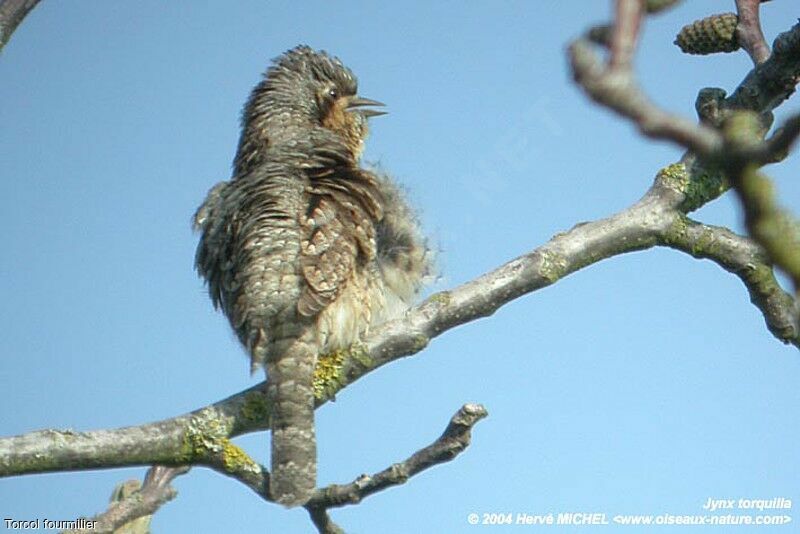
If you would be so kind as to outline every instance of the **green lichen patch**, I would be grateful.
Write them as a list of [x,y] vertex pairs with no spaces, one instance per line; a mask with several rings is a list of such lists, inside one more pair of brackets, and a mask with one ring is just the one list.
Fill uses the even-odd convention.
[[713,232],[709,229],[705,229],[696,241],[692,243],[692,247],[691,252],[694,257],[708,258],[709,257],[718,257],[717,242]]
[[349,365],[361,367],[364,371],[373,368],[375,365],[375,361],[370,354],[365,344],[361,342],[356,342],[347,349],[344,353],[345,363]]
[[795,281],[796,287],[800,285],[800,232],[798,222],[787,212],[776,205],[774,187],[771,181],[765,176],[757,171],[756,166],[752,165],[742,173],[741,193],[746,205],[746,218],[752,234],[756,239],[766,250],[772,261],[787,273]]
[[423,305],[429,303],[434,303],[440,306],[444,307],[448,306],[451,300],[450,292],[446,291],[442,291],[432,295],[427,299]]
[[207,457],[209,453],[219,453],[223,447],[223,440],[226,440],[230,433],[230,426],[218,418],[216,413],[210,410],[203,410],[191,418],[184,433],[179,462],[188,463],[195,459]]
[[430,338],[426,336],[421,334],[416,334],[418,335],[414,335],[411,347],[411,353],[414,354],[424,349],[430,343]]
[[684,198],[679,209],[685,213],[692,212],[710,201],[715,199],[728,190],[729,184],[722,172],[718,170],[708,170],[697,166],[690,172],[683,163],[678,162],[664,167],[657,173],[657,180],[667,187],[683,194]]
[[693,211],[699,208],[710,201],[719,197],[729,188],[728,182],[722,172],[717,171],[692,174],[684,190],[685,198],[681,205],[681,209],[686,213]]
[[541,259],[539,271],[540,275],[550,284],[554,283],[562,278],[567,272],[566,262],[560,255],[550,251],[544,250],[539,253]]
[[252,425],[269,420],[270,412],[269,406],[265,398],[262,394],[255,392],[251,392],[246,395],[240,411],[240,415],[245,425]]

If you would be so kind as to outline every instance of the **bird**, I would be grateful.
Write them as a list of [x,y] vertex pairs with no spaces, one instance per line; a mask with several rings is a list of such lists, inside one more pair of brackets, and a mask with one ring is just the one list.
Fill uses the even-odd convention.
[[266,396],[270,407],[271,447],[270,499],[287,507],[305,504],[316,489],[317,458],[314,419],[313,375],[318,356],[351,347],[379,324],[403,315],[432,274],[433,256],[414,209],[408,204],[404,190],[385,173],[361,165],[361,156],[369,130],[368,119],[385,114],[382,102],[358,96],[358,79],[337,57],[302,44],[275,58],[251,93],[241,114],[241,132],[230,179],[212,187],[194,217],[194,229],[200,233],[194,267],[205,281],[214,307],[222,310],[250,359],[252,373],[262,366],[266,371]]

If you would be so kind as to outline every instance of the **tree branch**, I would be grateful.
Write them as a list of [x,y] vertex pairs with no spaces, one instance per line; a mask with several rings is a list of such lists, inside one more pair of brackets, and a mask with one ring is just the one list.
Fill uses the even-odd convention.
[[[793,299],[782,291],[751,242],[744,246],[743,238],[733,239],[729,233],[710,243],[715,246],[700,247],[708,240],[701,238],[680,209],[694,184],[689,170],[682,164],[675,164],[661,171],[647,194],[633,206],[608,218],[578,225],[566,232],[558,234],[539,248],[453,290],[436,294],[401,318],[376,329],[366,340],[335,361],[324,377],[325,386],[317,404],[321,405],[342,389],[375,369],[398,359],[421,351],[431,339],[454,327],[489,315],[511,300],[551,284],[571,273],[609,257],[655,246],[667,246],[713,260],[742,279],[774,335],[783,341],[800,346],[797,326],[789,319],[796,308]],[[243,451],[228,441],[231,437],[268,428],[269,408],[262,383],[229,398],[182,416],[135,427],[79,433],[68,431],[45,430],[0,440],[0,477],[42,472],[157,464],[174,465],[205,465],[230,474],[252,475],[259,481],[259,469],[243,458]],[[324,356],[320,363],[330,364]]]
[[[778,159],[800,134],[800,119],[796,115],[769,141],[762,140],[772,121],[771,110],[793,93],[800,78],[800,24],[776,37],[773,54],[770,58],[758,24],[758,0],[737,0],[740,16],[741,38],[757,65],[727,100],[721,90],[707,89],[701,92],[696,106],[701,118],[701,124],[694,124],[682,118],[665,112],[650,102],[639,88],[631,71],[612,68],[615,52],[612,39],[612,56],[608,67],[604,66],[592,49],[590,42],[585,38],[576,39],[569,48],[574,78],[592,99],[634,122],[645,135],[674,142],[688,149],[683,161],[694,162],[696,154],[705,165],[691,166],[705,172],[725,173],[743,203],[746,224],[750,233],[766,250],[768,258],[786,272],[793,280],[796,299],[800,299],[800,239],[798,225],[788,214],[776,207],[768,180],[757,172],[757,166]],[[621,20],[633,16],[618,7],[615,33],[634,23]],[[791,331],[796,332],[800,317],[795,304]],[[775,323],[768,318],[767,322],[774,334]],[[741,110],[753,111],[755,115],[744,115]],[[719,195],[728,187],[718,187]]]
[[771,138],[766,143],[766,154],[759,159],[765,163],[779,161],[785,158],[792,146],[800,135],[800,114],[796,114],[786,120],[783,126],[777,130]]
[[148,470],[143,484],[136,480],[130,480],[117,486],[112,494],[111,503],[106,511],[85,521],[85,528],[80,528],[63,531],[63,534],[73,534],[90,532],[100,534],[115,533],[122,534],[122,528],[126,534],[144,534],[149,532],[149,518],[164,504],[175,498],[177,493],[171,485],[172,479],[189,471],[189,467],[170,468],[163,466],[153,466]]
[[655,139],[668,140],[701,153],[712,153],[719,149],[721,142],[713,129],[664,112],[643,95],[630,70],[622,71],[605,67],[587,39],[578,39],[569,46],[568,51],[574,79],[594,101],[633,121],[645,136]]
[[365,498],[390,487],[402,484],[415,475],[433,466],[452,460],[466,449],[470,444],[472,427],[489,414],[481,404],[465,404],[454,414],[442,435],[430,445],[418,451],[404,461],[397,463],[378,473],[371,475],[364,475],[347,485],[333,485],[317,490],[305,506],[312,514],[317,510],[356,504]]
[[739,43],[746,51],[756,65],[764,62],[769,57],[770,53],[769,47],[762,33],[759,16],[760,0],[736,0],[738,19],[736,34]]
[[309,510],[309,514],[312,522],[320,534],[344,534],[345,531],[335,523],[332,520],[327,510],[323,508]]
[[[698,124],[665,112],[650,101],[639,88],[632,73],[628,71],[621,72],[603,65],[588,39],[582,38],[573,41],[568,50],[574,79],[593,100],[635,123],[643,134],[651,138],[671,141],[696,153],[704,158],[716,160],[724,156],[724,142],[720,132],[704,123]],[[746,109],[763,113],[769,112],[792,94],[800,78],[800,24],[776,37],[773,55],[754,68],[731,96],[721,103],[721,107],[729,110]]]
[[740,278],[748,290],[751,302],[762,311],[768,328],[777,339],[792,341],[799,348],[798,327],[795,318],[797,314],[797,301],[781,289],[763,250],[751,240],[745,237],[738,235],[726,228],[702,224],[682,215],[665,238],[667,246],[687,253],[694,257],[708,259]]
[[640,27],[645,10],[644,0],[616,0],[616,16],[611,37],[610,49],[609,68],[613,70],[622,71],[630,71]]
[[22,21],[39,2],[41,0],[0,0],[0,50],[1,52],[13,33]]
[[754,68],[726,101],[727,107],[731,109],[743,109],[764,113],[777,107],[793,93],[800,79],[800,22],[788,30],[778,35],[774,41],[772,53],[768,59]]
[[771,261],[780,267],[791,279],[795,290],[795,298],[800,301],[800,224],[786,211],[778,207],[770,180],[754,168],[754,167],[742,169],[732,180],[736,192],[744,208],[745,214],[745,224],[749,232],[766,250]]
[[[362,475],[350,484],[329,486],[317,490],[305,506],[312,521],[320,533],[335,534],[344,532],[330,519],[327,509],[358,503],[365,498],[378,492],[403,483],[420,472],[433,466],[452,460],[469,446],[474,425],[489,414],[483,406],[474,404],[465,404],[454,415],[443,433],[435,442],[415,453],[407,459],[373,475]],[[210,446],[201,463],[242,483],[268,502],[272,502],[269,492],[269,474],[266,468],[254,461],[242,450],[228,442],[225,446]],[[142,504],[136,510],[137,516],[130,512],[123,519],[116,519],[118,526],[143,515],[151,514],[167,499],[160,502]],[[186,472],[189,468],[170,468],[160,467],[164,473],[174,475]],[[238,452],[232,453],[230,448],[235,448]],[[174,493],[166,495],[171,499]],[[111,507],[106,514],[112,513]]]
[[[800,347],[796,300],[781,290],[761,248],[746,238],[690,220],[685,214],[713,199],[727,188],[719,170],[702,167],[690,152],[678,163],[664,168],[639,202],[608,218],[582,224],[557,235],[538,248],[462,286],[434,295],[401,318],[374,330],[364,342],[343,353],[321,356],[318,371],[317,406],[332,398],[334,394],[380,366],[420,351],[435,337],[456,326],[493,314],[498,308],[519,297],[556,282],[571,273],[609,257],[663,245],[700,257],[711,259],[742,280],[776,338]],[[269,473],[229,440],[234,436],[269,428],[269,407],[262,384],[186,415],[140,426],[90,432],[45,430],[0,440],[0,476],[59,471],[159,464],[165,484],[151,483],[149,504],[154,510],[170,497],[168,481],[189,468],[174,466],[204,465],[238,480],[266,499],[269,494]],[[569,47],[575,78],[594,99],[636,122],[647,135],[676,142],[704,156],[721,154],[731,146],[716,129],[705,124],[697,125],[662,112],[642,95],[629,68],[643,7],[638,0],[619,0],[618,7],[626,20],[614,27],[611,68],[601,65],[587,41],[579,40]],[[453,458],[467,447],[472,426],[487,414],[481,406],[465,405],[436,442],[380,473],[318,490],[306,506],[319,532],[341,532],[330,519],[327,508],[356,503],[377,491],[405,482],[407,478],[431,466]],[[776,38],[773,55],[751,71],[732,96],[716,100],[718,111],[745,108],[765,114],[790,95],[800,75],[800,25]],[[736,148],[744,155],[745,150],[788,148],[800,131],[797,118],[787,122],[784,132],[763,145]],[[117,512],[106,517],[134,518],[134,512]],[[139,505],[135,514],[148,515],[150,508]]]

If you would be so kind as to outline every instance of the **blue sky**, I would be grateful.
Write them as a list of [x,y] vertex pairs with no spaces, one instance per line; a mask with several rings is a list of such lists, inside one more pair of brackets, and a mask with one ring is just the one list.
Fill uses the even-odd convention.
[[[188,221],[210,186],[230,175],[241,106],[271,58],[301,42],[336,53],[359,77],[361,95],[387,102],[390,115],[374,120],[365,158],[392,172],[407,188],[440,255],[441,289],[463,283],[547,241],[553,234],[624,208],[642,196],[658,169],[680,158],[680,149],[641,139],[630,125],[588,102],[569,80],[563,47],[580,30],[607,17],[608,2],[473,2],[339,3],[44,0],[20,27],[0,58],[0,220],[4,241],[0,264],[0,355],[0,435],[12,435],[43,428],[96,429],[132,425],[174,416],[228,396],[257,382],[223,317],[215,312],[192,266],[196,238]],[[467,532],[492,528],[467,524],[468,513],[589,511],[613,514],[699,514],[707,498],[788,498],[800,503],[800,461],[797,455],[800,354],[771,337],[740,281],[715,265],[666,248],[606,260],[507,306],[491,317],[447,332],[422,353],[379,370],[346,390],[317,413],[321,484],[347,481],[399,461],[438,436],[455,410],[465,402],[485,403],[491,416],[476,427],[472,445],[463,455],[355,506],[333,512],[334,519],[351,532]],[[697,89],[712,85],[732,90],[751,67],[744,53],[702,58],[682,55],[671,42],[681,25],[719,10],[733,10],[733,2],[697,1],[648,21],[636,65],[644,88],[659,105],[691,118]],[[266,504],[242,486],[208,470],[198,469],[174,482],[181,495],[154,516],[153,532],[307,532],[306,513]],[[0,517],[68,519],[102,510],[115,483],[144,474],[144,468],[0,479]],[[800,166],[797,157],[768,168],[785,205],[800,213]],[[705,222],[741,228],[738,205],[729,194],[693,215]],[[791,1],[781,0],[762,7],[768,40],[797,21]],[[236,441],[266,464],[268,435],[259,433]],[[502,527],[527,532],[569,531],[568,527]],[[795,98],[777,111],[778,119],[800,109]]]

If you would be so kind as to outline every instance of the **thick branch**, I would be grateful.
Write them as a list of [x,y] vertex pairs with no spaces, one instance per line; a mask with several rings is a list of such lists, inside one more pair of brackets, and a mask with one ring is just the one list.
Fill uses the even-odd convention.
[[0,476],[9,476],[34,472],[43,472],[160,464],[167,465],[180,465],[189,463],[206,450],[204,439],[211,443],[230,434],[236,426],[235,420],[248,421],[245,406],[251,397],[248,390],[234,397],[189,414],[149,424],[112,430],[101,430],[89,432],[75,432],[71,430],[43,430],[0,440]]
[[[325,390],[327,396],[318,400],[320,406],[337,392],[377,368],[399,358],[419,352],[435,337],[454,327],[489,315],[511,300],[551,284],[569,274],[604,259],[628,252],[664,245],[688,251],[694,245],[676,235],[676,229],[684,225],[684,216],[678,209],[684,201],[689,181],[686,167],[675,165],[680,168],[662,172],[649,192],[633,206],[608,218],[582,224],[555,236],[543,246],[451,291],[436,294],[401,318],[375,330],[362,345],[352,350],[332,372]],[[0,477],[41,472],[157,464],[175,465],[200,464],[231,473],[253,474],[259,480],[258,468],[241,458],[242,451],[228,441],[231,437],[268,428],[269,407],[265,399],[263,383],[212,405],[179,417],[141,426],[81,433],[49,430],[0,439]],[[741,278],[752,294],[764,296],[753,300],[777,337],[785,342],[799,343],[797,329],[787,324],[786,315],[793,313],[792,299],[783,297],[774,278],[754,277],[738,267],[729,270]],[[738,264],[723,247],[710,247],[702,253],[724,267]],[[754,266],[768,268],[763,263],[753,262]]]
[[732,109],[744,109],[763,113],[774,109],[791,95],[800,79],[800,22],[789,30],[780,34],[773,43],[772,53],[767,60],[755,67],[726,101],[726,105]]
[[13,33],[22,21],[39,2],[41,0],[0,0],[0,52],[10,38]]

